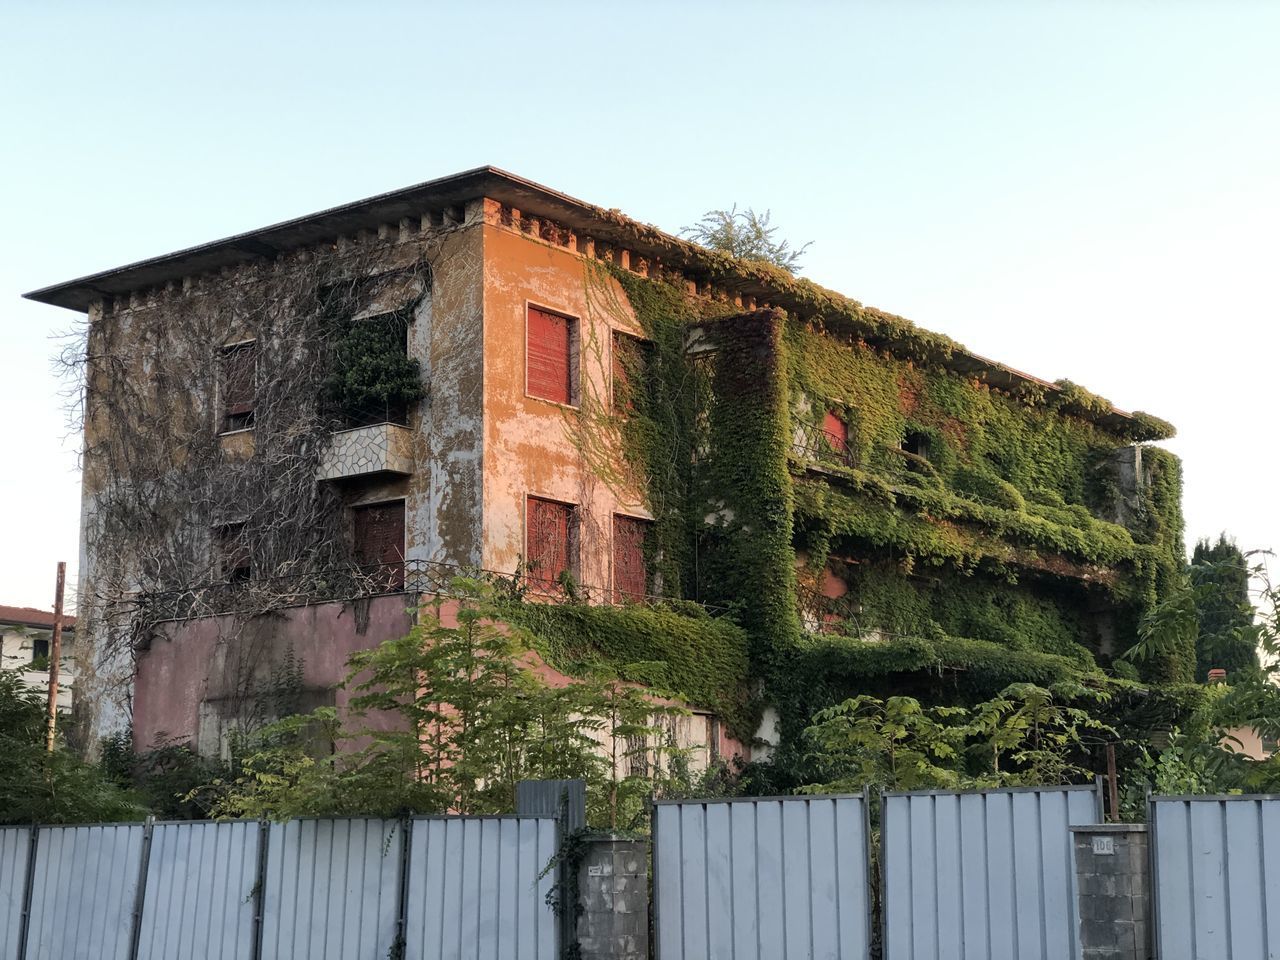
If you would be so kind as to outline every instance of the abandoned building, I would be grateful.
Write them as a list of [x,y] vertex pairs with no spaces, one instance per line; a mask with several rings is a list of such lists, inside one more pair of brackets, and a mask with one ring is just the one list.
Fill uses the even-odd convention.
[[[87,314],[80,616],[82,721],[99,737],[131,723],[139,746],[176,737],[212,753],[249,710],[272,671],[299,669],[308,704],[333,703],[348,654],[407,631],[417,597],[443,592],[458,571],[488,571],[510,584],[509,621],[528,629],[552,672],[595,662],[679,696],[695,710],[681,736],[714,755],[765,749],[793,734],[813,710],[858,692],[991,693],[1016,680],[1050,681],[1108,671],[1181,562],[1180,467],[1175,457],[1151,444],[1173,430],[1152,416],[1126,412],[1068,382],[1048,383],[968,352],[957,343],[762,263],[739,261],[488,166],[33,292],[27,297]],[[1151,681],[1182,679],[1188,665],[1175,656],[1144,666]]]

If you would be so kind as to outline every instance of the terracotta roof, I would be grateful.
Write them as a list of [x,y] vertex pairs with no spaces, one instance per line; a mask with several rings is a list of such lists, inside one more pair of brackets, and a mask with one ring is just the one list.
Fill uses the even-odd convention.
[[[0,605],[0,624],[51,628],[53,624],[53,612],[35,608],[8,606]],[[74,627],[77,618],[68,615],[64,617],[64,627]]]
[[[914,359],[933,359],[956,371],[1001,389],[1065,395],[1062,383],[1051,383],[970,351],[945,336],[924,330],[905,318],[864,305],[848,297],[766,265],[733,259],[631,218],[618,211],[590,204],[493,166],[485,166],[360,200],[280,223],[29,292],[24,298],[85,312],[94,302],[160,286],[172,281],[253,260],[275,257],[287,251],[422,215],[426,210],[453,207],[484,196],[536,217],[547,217],[578,232],[694,273],[766,304],[779,306],[802,317],[845,318],[856,335],[870,343],[900,351]],[[1161,439],[1174,434],[1172,426],[1146,414],[1126,412],[1092,396],[1071,412],[1137,439]]]

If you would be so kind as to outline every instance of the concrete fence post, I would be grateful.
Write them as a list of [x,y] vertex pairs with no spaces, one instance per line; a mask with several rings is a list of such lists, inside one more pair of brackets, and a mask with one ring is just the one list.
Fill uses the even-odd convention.
[[1146,824],[1112,824],[1070,827],[1072,834],[1080,920],[1080,938],[1083,960],[1149,960],[1152,956],[1151,892],[1148,829]]
[[646,841],[605,834],[586,838],[586,852],[579,865],[579,894],[582,910],[577,923],[577,936],[581,960],[648,960],[649,891],[648,876],[649,850]]

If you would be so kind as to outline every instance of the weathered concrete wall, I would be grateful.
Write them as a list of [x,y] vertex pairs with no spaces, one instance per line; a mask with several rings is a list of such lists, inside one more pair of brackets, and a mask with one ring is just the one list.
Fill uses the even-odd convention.
[[[609,484],[584,452],[581,431],[592,431],[591,443],[610,440],[598,434],[600,416],[611,404],[612,330],[640,334],[620,287],[596,264],[589,264],[578,254],[501,223],[494,205],[490,205],[484,229],[485,277],[484,567],[512,571],[525,553],[525,498],[533,494],[578,506],[580,583],[604,591],[611,585],[612,518],[615,513],[648,517],[642,494],[631,484]],[[530,303],[578,319],[580,401],[576,408],[529,396],[526,391],[526,312]],[[613,467],[621,466],[621,454],[609,458]]]
[[311,705],[332,704],[343,710],[351,697],[346,691],[334,688],[347,674],[347,660],[353,653],[406,634],[415,620],[410,610],[415,598],[400,593],[344,603],[338,602],[293,607],[247,619],[229,615],[160,623],[154,628],[149,644],[139,652],[134,690],[133,727],[135,742],[140,750],[170,739],[199,745],[208,753],[218,742],[217,731],[209,729],[211,724],[233,722],[250,708],[243,702],[253,685],[266,683],[284,667],[290,654],[301,662],[303,696]]
[[[402,497],[406,502],[406,556],[475,565],[481,555],[482,290],[482,202],[427,214],[421,218],[229,268],[96,304],[90,309],[85,430],[79,611],[82,617],[84,721],[91,742],[130,723],[133,665],[130,647],[138,622],[135,594],[177,587],[186,590],[218,578],[212,530],[254,512],[271,555],[255,557],[254,578],[295,575],[307,566],[336,566],[349,548],[349,519],[340,508]],[[427,397],[409,413],[415,471],[408,477],[377,476],[315,486],[314,473],[324,447],[315,408],[321,382],[315,365],[302,360],[319,329],[312,318],[323,283],[368,283],[356,316],[415,303],[408,334],[410,354],[420,360]],[[258,343],[258,421],[252,429],[222,436],[217,398],[220,349],[249,338]],[[263,416],[267,396],[272,398],[272,416]]]
[[648,874],[649,850],[646,841],[604,835],[588,839],[586,852],[579,869],[579,898],[583,911],[578,919],[577,933],[581,960],[648,960],[649,895]]
[[1150,866],[1147,828],[1145,824],[1104,824],[1071,827],[1079,903],[1080,937],[1083,960],[1146,960],[1153,956],[1149,870]]

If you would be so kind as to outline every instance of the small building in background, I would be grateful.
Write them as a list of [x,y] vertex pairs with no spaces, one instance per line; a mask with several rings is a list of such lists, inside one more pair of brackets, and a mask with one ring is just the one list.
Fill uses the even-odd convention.
[[[0,606],[0,669],[18,671],[29,688],[43,692],[47,690],[49,661],[54,617],[52,612],[26,607]],[[60,710],[70,711],[73,703],[74,682],[76,670],[74,640],[75,617],[67,616],[64,620],[60,663],[58,705]]]

